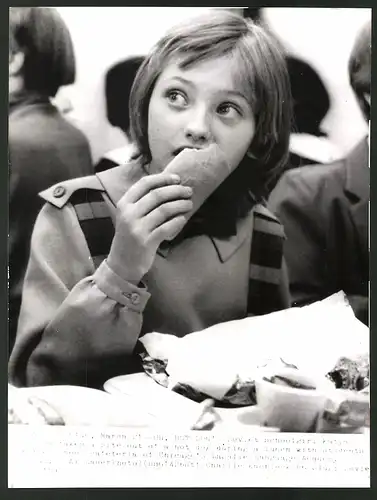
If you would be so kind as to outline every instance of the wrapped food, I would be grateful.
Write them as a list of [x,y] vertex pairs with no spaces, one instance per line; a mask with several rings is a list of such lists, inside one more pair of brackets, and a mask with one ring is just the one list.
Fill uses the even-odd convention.
[[369,386],[369,356],[366,352],[364,355],[357,355],[353,358],[349,357],[341,357],[332,370],[328,373],[328,377],[334,382],[337,388],[349,389],[357,391],[364,390]]
[[263,380],[270,382],[270,383],[301,390],[316,390],[317,386],[316,381],[312,378],[303,375],[301,371],[297,370],[287,370],[278,372],[268,377],[263,377]]
[[[215,143],[201,150],[185,148],[165,167],[165,172],[179,175],[181,180],[181,184],[192,188],[193,194],[191,199],[193,203],[193,207],[191,211],[184,215],[187,222],[191,217],[232,171],[222,151]],[[172,240],[176,234],[171,237]]]
[[317,422],[317,432],[360,432],[365,426],[369,427],[370,423],[370,403],[368,395],[362,391],[357,392],[351,390],[339,389],[329,394],[325,402],[323,410]]
[[[343,291],[324,300],[305,307],[290,309],[256,317],[250,317],[218,324],[180,338],[153,332],[140,338],[149,355],[149,366],[155,364],[159,371],[159,378],[152,370],[146,371],[156,380],[160,378],[165,386],[198,401],[211,397],[216,405],[243,406],[256,404],[255,381],[267,373],[272,374],[281,368],[295,368],[317,377],[328,377],[334,386],[352,390],[365,389],[369,383],[369,329],[357,319]],[[164,350],[164,339],[166,339],[166,350]]]

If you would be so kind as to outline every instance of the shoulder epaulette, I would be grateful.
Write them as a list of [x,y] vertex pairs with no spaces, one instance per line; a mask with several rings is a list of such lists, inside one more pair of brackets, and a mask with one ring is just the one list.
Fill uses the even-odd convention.
[[73,194],[82,189],[86,190],[105,191],[104,187],[96,176],[94,175],[67,180],[56,184],[39,193],[39,196],[56,207],[61,209],[70,200]]
[[69,180],[57,184],[38,194],[43,199],[58,208],[62,208],[70,201],[76,213],[77,218],[86,240],[90,254],[96,269],[106,257],[110,248],[114,234],[114,227],[109,207],[103,197],[105,191],[104,187],[95,175]]

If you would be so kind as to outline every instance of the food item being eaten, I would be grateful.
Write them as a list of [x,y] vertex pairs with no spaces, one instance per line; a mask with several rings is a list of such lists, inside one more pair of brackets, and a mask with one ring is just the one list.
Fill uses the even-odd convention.
[[[232,170],[220,148],[217,145],[213,144],[208,147],[200,150],[187,148],[180,152],[166,167],[165,172],[179,175],[181,180],[181,184],[192,188],[193,192],[192,199],[193,205],[193,209],[184,216],[187,222],[206,200],[228,176]],[[174,234],[170,239],[176,238],[177,234]]]

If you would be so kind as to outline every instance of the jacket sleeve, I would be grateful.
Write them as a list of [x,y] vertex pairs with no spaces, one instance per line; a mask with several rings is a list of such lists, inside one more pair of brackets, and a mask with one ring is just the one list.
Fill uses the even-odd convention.
[[30,258],[24,284],[22,302],[16,341],[9,363],[10,382],[18,386],[31,386],[57,384],[67,384],[99,387],[109,377],[127,372],[126,365],[133,351],[141,329],[143,310],[149,298],[148,292],[125,281],[114,273],[104,261],[95,271],[85,239],[78,222],[73,207],[69,203],[60,210],[47,202],[37,218],[32,238]]
[[283,224],[286,236],[284,251],[285,260],[287,265],[292,305],[304,305],[323,298],[327,296],[328,278],[334,270],[329,269],[329,265],[326,255],[326,228],[319,221],[327,219],[321,216],[321,212],[326,208],[321,191],[315,184],[315,179],[307,179],[298,171],[293,170],[283,176],[269,198],[269,207],[277,216]]

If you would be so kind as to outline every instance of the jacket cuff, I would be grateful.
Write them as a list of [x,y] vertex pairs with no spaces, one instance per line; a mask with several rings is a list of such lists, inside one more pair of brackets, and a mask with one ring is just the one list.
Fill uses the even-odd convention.
[[110,298],[136,312],[143,312],[150,295],[145,286],[141,287],[136,286],[126,281],[114,272],[104,259],[93,275],[93,278],[99,289]]

